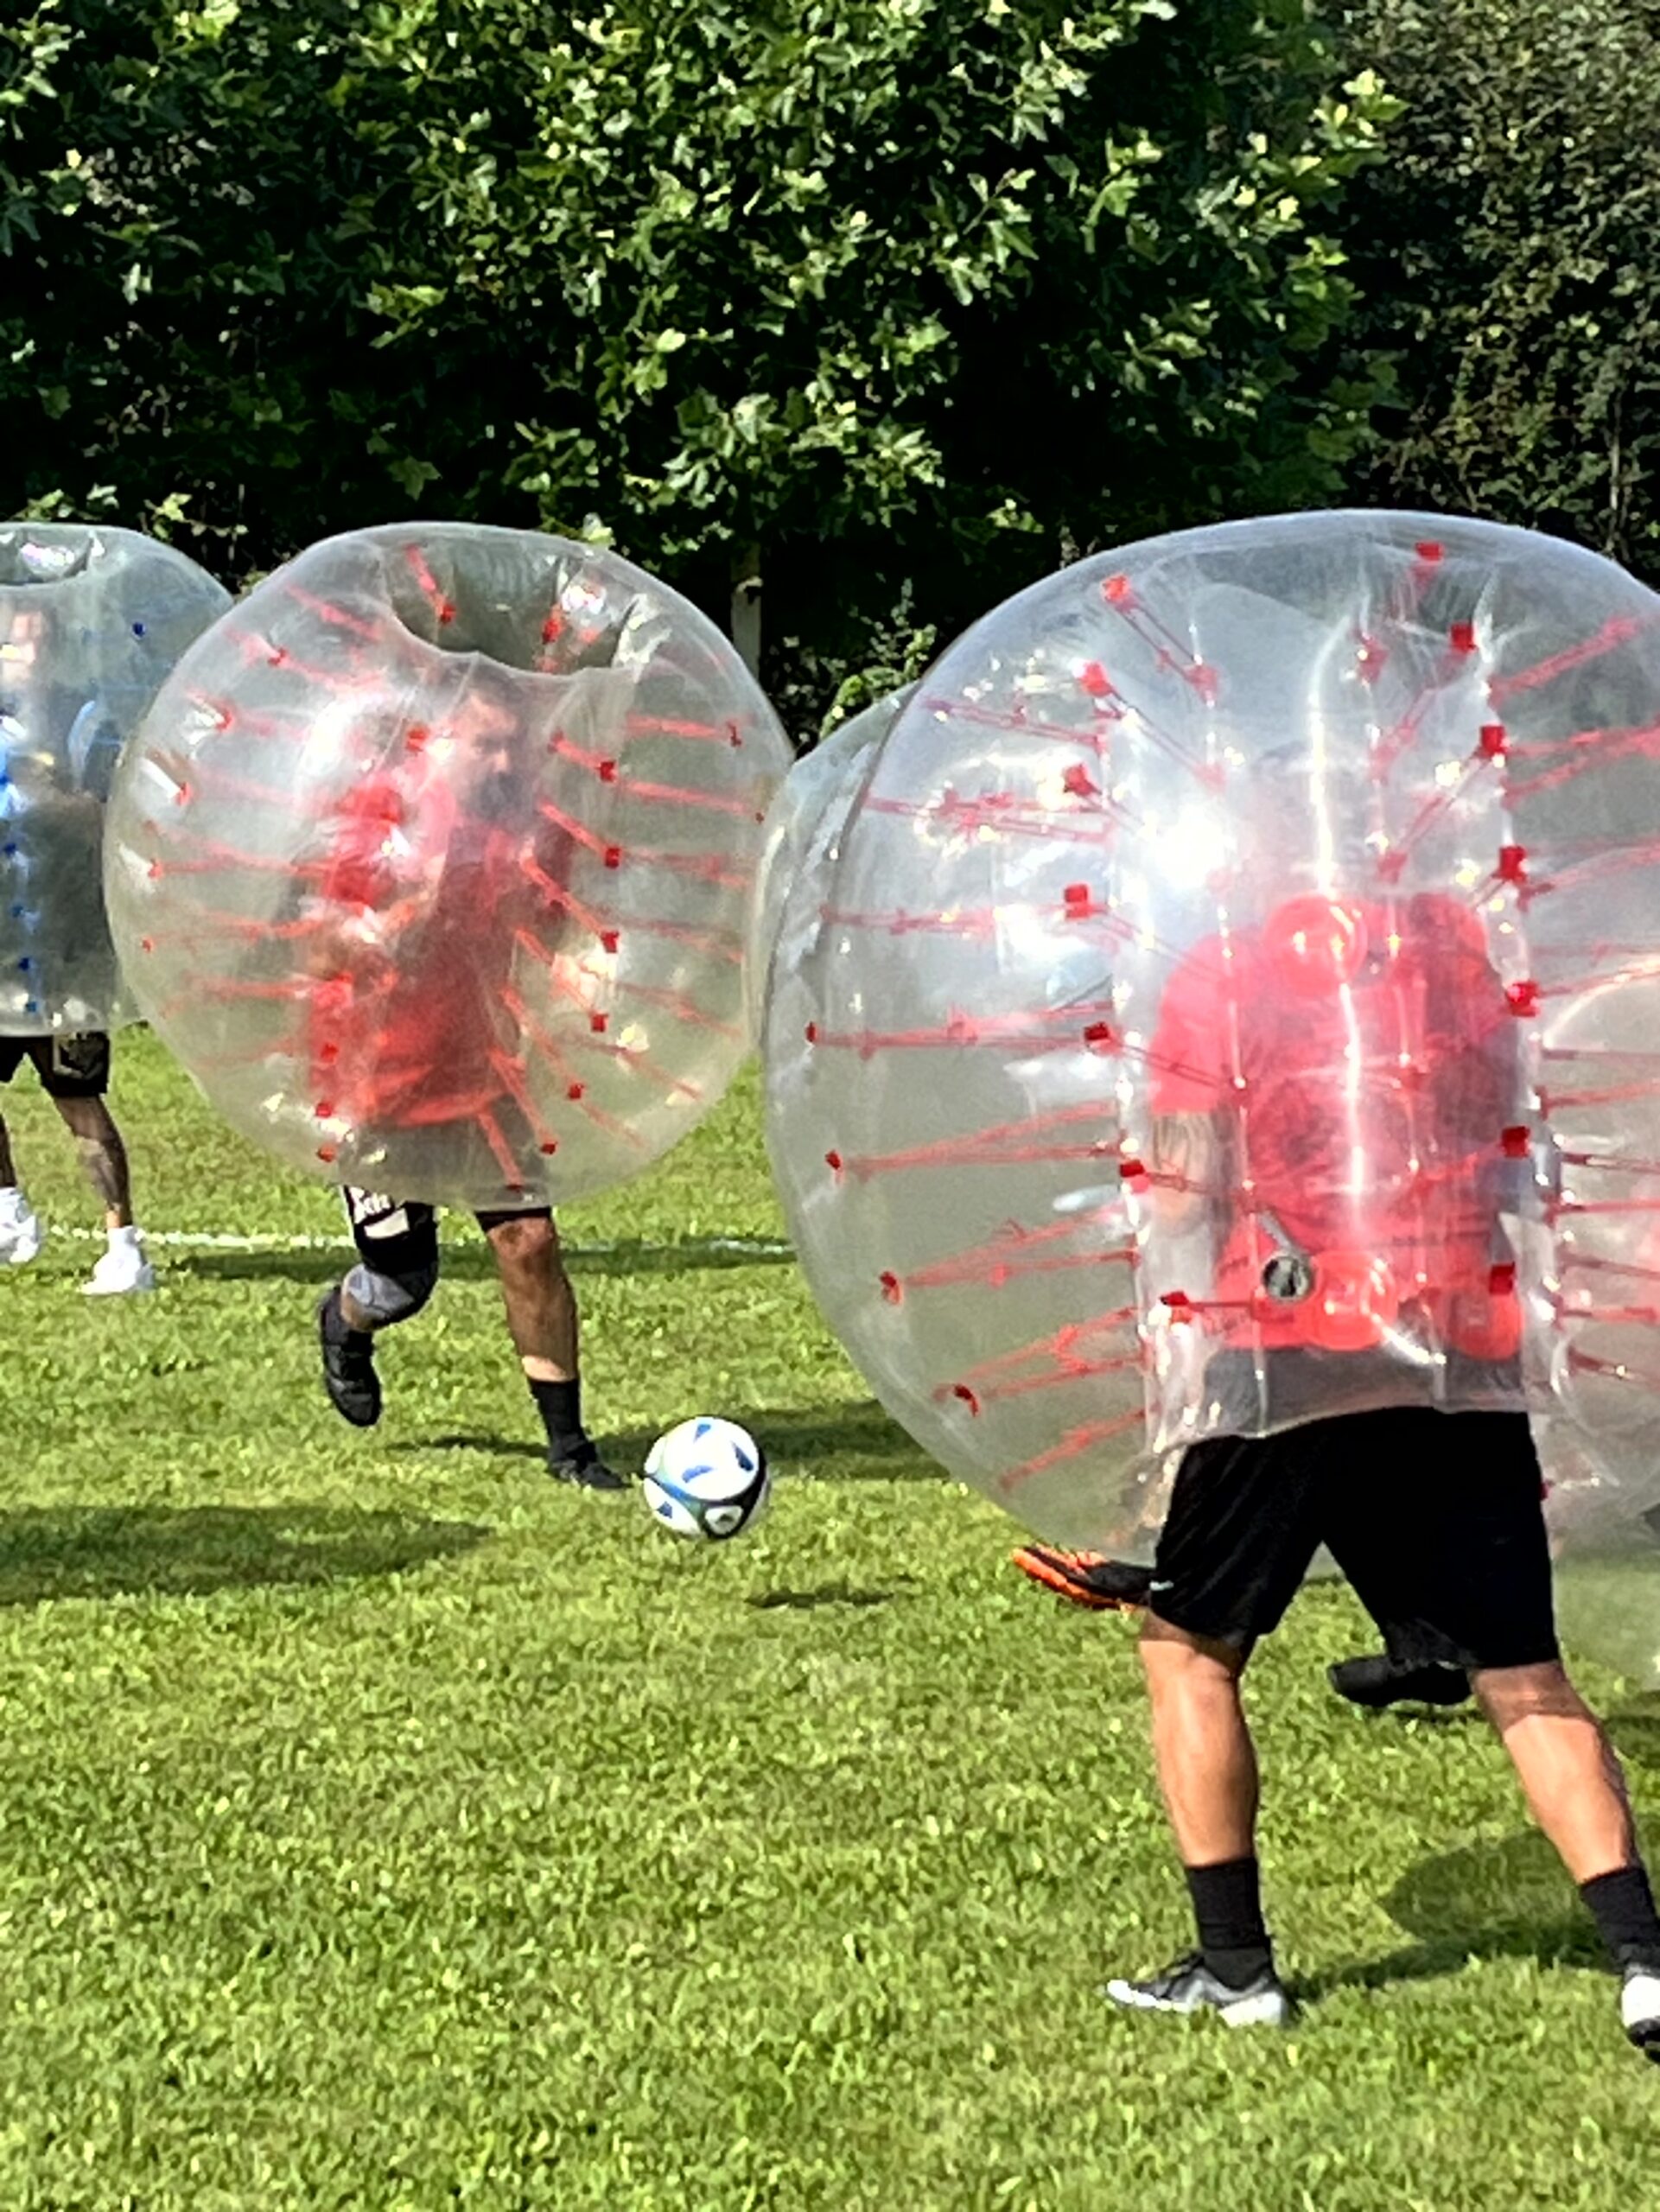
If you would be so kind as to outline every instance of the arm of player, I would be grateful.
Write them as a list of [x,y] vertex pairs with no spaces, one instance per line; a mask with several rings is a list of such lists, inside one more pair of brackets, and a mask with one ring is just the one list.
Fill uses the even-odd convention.
[[1218,1120],[1210,1113],[1191,1110],[1160,1113],[1154,1116],[1151,1144],[1153,1182],[1151,1202],[1161,1228],[1172,1232],[1188,1229],[1215,1211],[1220,1199],[1224,1146]]

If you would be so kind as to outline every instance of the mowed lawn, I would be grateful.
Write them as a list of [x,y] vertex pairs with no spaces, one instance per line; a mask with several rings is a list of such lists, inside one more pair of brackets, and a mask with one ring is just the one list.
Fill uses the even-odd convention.
[[[29,1185],[55,1231],[35,1268],[0,1274],[4,1452],[0,1515],[0,2205],[13,2212],[312,2208],[1116,2208],[1148,2212],[1550,2212],[1660,2204],[1660,2077],[1626,2050],[1578,1902],[1524,1823],[1502,1756],[1473,1719],[1360,1719],[1330,1696],[1321,1670],[1364,1637],[1345,1592],[1307,1593],[1252,1678],[1269,1790],[1263,1847],[1270,1916],[1308,2009],[1291,2038],[1113,2015],[1097,1993],[1105,1970],[1157,1967],[1187,1939],[1183,1892],[1154,1805],[1131,1636],[1033,1592],[1007,1563],[1012,1524],[936,1474],[868,1402],[781,1249],[750,1081],[698,1136],[640,1185],[566,1217],[586,1313],[590,1412],[634,1464],[657,1428],[700,1409],[751,1422],[780,1475],[771,1516],[740,1544],[695,1551],[654,1529],[637,1501],[586,1498],[548,1484],[477,1236],[458,1222],[439,1299],[384,1352],[388,1417],[366,1437],[334,1420],[314,1376],[312,1301],[338,1263],[330,1194],[282,1179],[223,1130],[148,1039],[119,1048],[116,1097],[152,1230],[264,1239],[261,1249],[159,1245],[165,1289],[133,1306],[82,1300],[91,1208],[50,1110],[22,1083],[7,1100]],[[1660,1806],[1660,1722],[1612,1677],[1591,1670],[1651,1819]]]

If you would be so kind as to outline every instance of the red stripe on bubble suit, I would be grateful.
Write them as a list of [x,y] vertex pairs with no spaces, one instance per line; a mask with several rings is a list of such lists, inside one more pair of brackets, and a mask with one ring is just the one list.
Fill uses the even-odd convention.
[[868,1060],[881,1052],[898,1050],[1009,1049],[1020,1046],[1034,1053],[1077,1050],[1081,1044],[1098,1041],[1084,1034],[1093,1021],[1103,1021],[1113,1011],[1111,1001],[1034,1013],[977,1019],[964,1013],[956,1014],[937,1027],[900,1031],[857,1030],[835,1031],[812,1025],[806,1041],[828,1052],[849,1051]]
[[424,552],[418,545],[411,544],[404,548],[404,558],[419,589],[431,608],[436,620],[442,626],[447,626],[455,620],[456,610],[454,603],[443,591],[434,575]]
[[952,937],[966,941],[988,941],[1012,922],[1022,922],[1087,933],[1094,931],[1110,941],[1147,943],[1146,935],[1117,918],[1105,901],[1096,897],[1087,886],[1068,886],[1059,900],[1012,900],[976,909],[931,909],[914,912],[900,908],[865,912],[828,906],[822,910],[821,918],[825,925],[900,937],[919,933]]
[[1097,1361],[1073,1360],[1057,1365],[1053,1371],[1021,1376],[984,1386],[961,1381],[939,1386],[933,1394],[937,1403],[955,1398],[967,1404],[971,1413],[977,1414],[987,1406],[1005,1403],[1059,1388],[1072,1387],[1109,1376],[1142,1371],[1145,1363],[1140,1350]]
[[1497,707],[1513,698],[1549,684],[1561,676],[1591,663],[1656,626],[1654,617],[1625,616],[1611,618],[1592,638],[1538,662],[1530,668],[1495,680],[1490,690],[1493,702]]
[[1087,663],[1074,672],[1074,681],[1091,702],[1091,710],[1103,726],[1098,729],[1080,728],[1076,723],[1055,721],[1015,707],[1001,710],[981,702],[932,698],[919,702],[913,712],[931,715],[938,721],[955,721],[1021,737],[1045,739],[1087,748],[1097,764],[1110,760],[1116,728],[1134,714],[1135,732],[1210,789],[1220,789],[1224,773],[1162,727],[1144,708],[1130,708],[1098,663]]
[[1141,1406],[1119,1416],[1077,1425],[1068,1429],[1056,1445],[1025,1462],[1004,1471],[998,1478],[996,1487],[1005,1496],[1012,1495],[1027,1484],[1123,1435],[1142,1427],[1146,1417]]
[[626,718],[624,737],[665,737],[673,740],[710,742],[733,749],[741,749],[744,742],[740,724],[733,718],[714,724],[664,716],[633,714]]
[[1627,1395],[1639,1395],[1646,1398],[1660,1397],[1660,1370],[1637,1367],[1625,1359],[1612,1360],[1587,1352],[1577,1346],[1570,1345],[1566,1351],[1566,1364],[1570,1373],[1597,1376],[1627,1386]]
[[[1535,899],[1557,891],[1600,884],[1611,875],[1650,868],[1660,861],[1660,837],[1625,844],[1587,845],[1581,857],[1569,857],[1574,849],[1559,844],[1554,851],[1564,856],[1549,874],[1528,881],[1529,894]],[[1505,850],[1523,855],[1522,848],[1510,848]]]
[[1148,608],[1126,575],[1109,576],[1101,588],[1102,602],[1154,652],[1157,665],[1174,675],[1208,703],[1215,703],[1220,689],[1218,672],[1195,655],[1190,640],[1185,639]]
[[362,645],[382,648],[399,637],[402,626],[394,620],[377,613],[367,618],[354,613],[287,580],[284,584],[285,594],[328,628],[338,630]]
[[[1541,1065],[1566,1062],[1576,1067],[1605,1065],[1626,1070],[1635,1066],[1651,1068],[1655,1072],[1639,1077],[1567,1089],[1543,1083],[1538,1086],[1542,1113],[1548,1115],[1564,1109],[1625,1103],[1660,1095],[1660,1052],[1640,1052],[1615,1048],[1545,1046],[1540,1052]],[[1660,975],[1660,961],[1631,972],[1633,980],[1651,980]]]
[[[1148,1362],[1136,1331],[1138,1308],[1129,1305],[1080,1322],[1068,1324],[1052,1333],[983,1360],[937,1385],[932,1393],[935,1402],[963,1402],[976,1418],[988,1407],[1112,1375],[1141,1371]],[[1116,1341],[1122,1349],[1109,1350]]]
[[936,1168],[957,1166],[1003,1166],[1036,1161],[1100,1160],[1116,1157],[1119,1141],[1115,1127],[1091,1142],[1058,1146],[1032,1141],[1050,1131],[1066,1127],[1090,1126],[1105,1130],[1112,1119],[1110,1106],[1104,1102],[1087,1103],[887,1153],[862,1155],[836,1155],[839,1170],[857,1179],[919,1167]]
[[[1138,1307],[1130,1304],[1072,1323],[969,1366],[935,1389],[938,1401],[970,1392],[987,1402],[994,1400],[1006,1383],[1039,1380],[1050,1382],[1091,1373],[1117,1370],[1142,1364],[1143,1353],[1137,1337]],[[1116,1355],[1103,1365],[1100,1339],[1122,1338],[1127,1331],[1135,1344],[1135,1354]],[[1031,1369],[1031,1374],[1022,1376],[1021,1369]]]
[[1546,762],[1559,755],[1568,755],[1525,778],[1511,777],[1508,788],[1511,801],[1524,800],[1572,780],[1593,769],[1605,767],[1613,760],[1634,756],[1660,758],[1660,724],[1630,727],[1594,728],[1574,732],[1564,738],[1518,746],[1511,749],[1513,762]]
[[537,887],[550,907],[566,914],[599,940],[605,952],[614,953],[619,950],[620,926],[586,905],[569,887],[558,882],[528,854],[522,858],[519,865],[525,876]]
[[549,749],[558,756],[594,772],[602,783],[615,785],[623,794],[645,801],[685,806],[738,819],[760,820],[766,812],[758,791],[753,796],[735,796],[703,791],[698,788],[645,779],[633,774],[613,754],[580,747],[560,732],[550,741]]
[[[1660,1265],[1614,1256],[1578,1252],[1572,1245],[1565,1245],[1558,1257],[1558,1273],[1563,1279],[1581,1274],[1612,1274],[1625,1280],[1660,1284]],[[1571,1305],[1562,1308],[1566,1318],[1573,1318],[1580,1309]]]
[[1406,828],[1379,858],[1379,874],[1385,884],[1398,881],[1407,865],[1429,833],[1441,823],[1453,807],[1469,797],[1472,785],[1485,779],[1503,778],[1503,748],[1479,741],[1477,748],[1463,764],[1454,782],[1438,790],[1421,807]]
[[1082,798],[1098,798],[1103,804],[1088,811],[1060,809],[1040,800],[1002,791],[966,799],[949,792],[932,800],[917,802],[872,794],[864,802],[865,811],[902,818],[958,836],[976,836],[991,830],[1008,836],[1101,846],[1114,827],[1139,827],[1136,817],[1124,804],[1107,798],[1080,762],[1071,795]]
[[524,1066],[505,1052],[491,1052],[489,1062],[524,1117],[542,1154],[551,1157],[557,1151],[557,1141],[540,1113],[527,1084]]
[[1453,678],[1467,674],[1471,662],[1479,660],[1480,652],[1473,622],[1460,621],[1450,624],[1442,652],[1433,673],[1422,681],[1406,709],[1391,721],[1373,750],[1373,774],[1381,780],[1386,779],[1420,734],[1425,717]]
[[[594,1104],[587,1094],[587,1086],[560,1044],[538,1025],[515,994],[511,1005],[521,1022],[522,1033],[531,1046],[563,1083],[565,1101],[585,1120],[642,1154],[649,1149],[644,1139],[617,1117]],[[579,1037],[566,1041],[576,1050],[588,1048],[594,1040]],[[595,1048],[614,1054],[614,1048]]]
[[1012,1221],[990,1238],[895,1277],[904,1290],[913,1291],[970,1283],[995,1289],[1034,1274],[1131,1263],[1135,1256],[1133,1246],[1065,1252],[1052,1249],[1096,1234],[1108,1222],[1123,1228],[1123,1211],[1115,1205],[1085,1209],[1059,1222],[1035,1227]]
[[[584,1104],[587,1086],[563,1050],[540,1026],[520,994],[510,988],[501,993],[502,1003],[540,1055],[567,1084],[566,1097],[570,1103],[581,1105],[585,1116],[601,1126],[621,1129],[590,1104]],[[610,1043],[590,1032],[564,1039],[564,1046],[604,1061],[640,1079],[649,1075],[691,1103],[701,1102],[705,1094],[701,1087],[667,1071],[645,1047]]]

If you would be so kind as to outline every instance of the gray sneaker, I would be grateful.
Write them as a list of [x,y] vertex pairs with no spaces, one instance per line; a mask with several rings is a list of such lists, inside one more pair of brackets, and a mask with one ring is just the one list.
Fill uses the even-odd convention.
[[1105,1994],[1116,2004],[1128,2009],[1186,2014],[1214,2011],[1229,2027],[1262,2026],[1289,2027],[1296,2018],[1294,2002],[1270,1967],[1242,1988],[1232,1987],[1211,1972],[1198,1952],[1183,1957],[1161,1974],[1139,1982],[1116,1977],[1105,1985]]
[[1632,1965],[1625,1969],[1621,1994],[1621,2019],[1629,2040],[1650,2060],[1660,2064],[1660,1974],[1652,1968]]
[[334,1407],[344,1420],[361,1429],[375,1426],[382,1411],[382,1393],[374,1363],[373,1337],[347,1329],[340,1312],[339,1286],[325,1293],[317,1307],[317,1320],[325,1389]]

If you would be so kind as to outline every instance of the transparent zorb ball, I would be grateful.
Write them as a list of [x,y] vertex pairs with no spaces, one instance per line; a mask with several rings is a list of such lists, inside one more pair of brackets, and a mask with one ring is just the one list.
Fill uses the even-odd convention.
[[783,732],[728,642],[681,596],[610,553],[538,534],[445,523],[369,531],[323,542],[266,580],[198,644],[157,699],[124,762],[112,804],[106,888],[118,944],[143,1011],[229,1121],[289,1165],[339,1181],[483,1209],[583,1195],[622,1180],[662,1154],[718,1097],[744,1051],[743,926],[767,807],[790,760]]
[[1148,1557],[1180,1454],[1193,1440],[1392,1405],[1530,1409],[1554,1479],[1561,1554],[1645,1555],[1659,1488],[1645,1440],[1660,1414],[1660,601],[1610,563],[1536,534],[1415,515],[1324,513],[1183,532],[1084,563],[999,607],[943,657],[883,741],[785,899],[764,1025],[770,1144],[789,1219],[821,1306],[881,1398],[933,1455],[1051,1540]]
[[0,524],[0,1031],[14,1035],[111,1031],[136,1013],[122,988],[102,893],[102,853],[107,800],[120,749],[186,647],[230,604],[229,594],[194,562],[167,546],[130,531],[92,524]]

